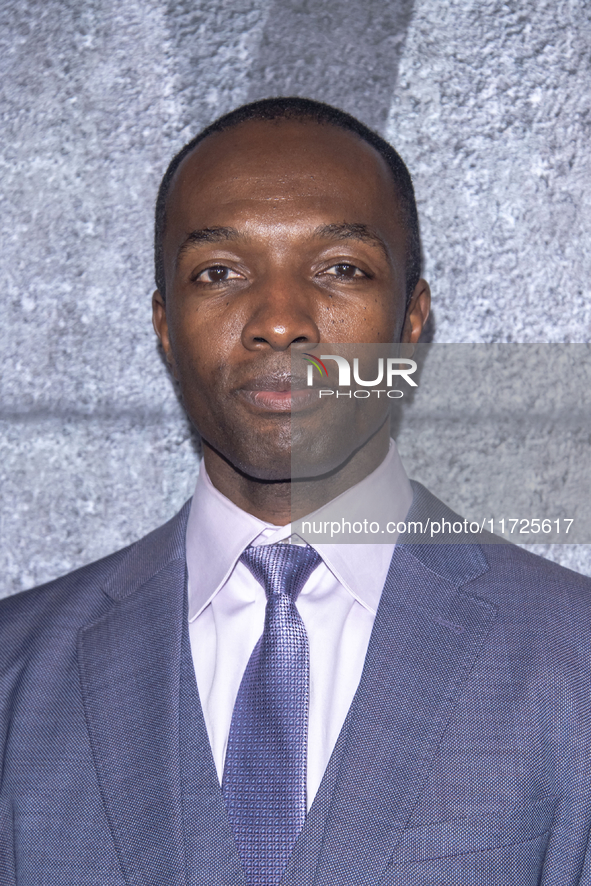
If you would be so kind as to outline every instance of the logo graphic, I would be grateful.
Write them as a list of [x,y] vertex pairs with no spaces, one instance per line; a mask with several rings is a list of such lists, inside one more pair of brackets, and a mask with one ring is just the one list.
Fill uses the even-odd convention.
[[309,387],[313,384],[313,377],[312,379],[313,368],[316,368],[320,373],[321,377],[328,377],[328,372],[322,360],[308,353],[303,353],[303,355],[306,359],[306,363],[309,363],[307,381]]
[[[329,354],[324,354],[317,356],[310,353],[302,353],[307,365],[307,384],[310,388],[314,384],[313,375],[314,367],[320,374],[322,379],[328,378],[328,371],[323,360],[333,360],[338,366],[338,383],[337,388],[351,388],[351,374],[355,383],[362,388],[353,391],[333,390],[319,390],[319,396],[353,397],[360,399],[367,398],[373,393],[379,396],[384,393],[388,398],[395,399],[403,397],[403,391],[393,388],[395,381],[402,381],[411,387],[417,387],[417,382],[411,377],[417,371],[417,364],[414,360],[396,357],[388,357],[385,361],[381,356],[377,361],[377,370],[375,378],[365,379],[360,377],[360,361],[357,357],[353,359],[352,373],[350,361],[341,355]],[[385,388],[377,388],[381,384],[385,384]]]

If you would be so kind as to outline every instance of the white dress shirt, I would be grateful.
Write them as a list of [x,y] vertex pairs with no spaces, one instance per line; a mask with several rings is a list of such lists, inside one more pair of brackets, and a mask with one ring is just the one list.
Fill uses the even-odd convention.
[[[190,642],[198,689],[218,776],[221,782],[233,708],[245,667],[263,630],[266,601],[265,591],[238,557],[248,545],[274,544],[291,536],[291,526],[278,527],[264,522],[237,507],[213,486],[202,463],[190,511],[186,537]],[[308,810],[313,801],[359,682],[378,605],[394,548],[395,537],[390,535],[388,544],[314,544],[323,561],[314,571],[300,593],[296,604],[307,631],[310,655],[310,698],[308,736],[307,793]],[[362,488],[365,495],[383,496],[385,487],[392,491],[390,514],[395,521],[404,521],[412,500],[412,491],[393,440],[388,455],[373,473],[338,498],[344,504]]]

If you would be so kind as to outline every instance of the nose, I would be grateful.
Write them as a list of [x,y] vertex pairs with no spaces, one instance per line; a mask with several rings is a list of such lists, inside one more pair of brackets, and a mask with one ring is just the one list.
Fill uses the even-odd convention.
[[314,344],[320,342],[320,334],[314,317],[315,295],[312,286],[308,292],[303,281],[275,277],[260,284],[256,292],[249,293],[249,315],[242,331],[242,344],[249,350],[259,350],[269,348],[275,351],[287,350],[293,343]]

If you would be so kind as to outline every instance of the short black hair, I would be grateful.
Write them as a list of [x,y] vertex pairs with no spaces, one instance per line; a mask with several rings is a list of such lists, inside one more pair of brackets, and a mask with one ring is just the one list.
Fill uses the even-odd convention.
[[375,149],[385,160],[391,172],[395,185],[403,222],[407,232],[406,255],[406,293],[408,302],[421,274],[421,249],[418,216],[412,180],[409,171],[400,156],[389,143],[350,114],[322,102],[298,97],[277,97],[256,101],[242,106],[220,117],[200,132],[179,151],[170,162],[159,187],[155,215],[155,283],[164,299],[166,295],[163,255],[163,241],[166,223],[166,206],[173,178],[181,162],[202,141],[210,135],[230,129],[248,121],[296,120],[331,125],[356,134]]

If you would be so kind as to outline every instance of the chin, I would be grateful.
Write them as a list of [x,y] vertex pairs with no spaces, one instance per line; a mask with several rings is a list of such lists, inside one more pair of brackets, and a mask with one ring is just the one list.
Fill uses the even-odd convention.
[[264,482],[290,482],[292,469],[291,466],[291,456],[288,454],[287,458],[275,457],[273,459],[262,461],[255,457],[250,457],[243,455],[234,458],[231,462],[234,468],[244,475],[252,479]]
[[285,432],[278,435],[269,433],[259,434],[247,433],[233,434],[217,447],[214,443],[213,448],[238,472],[252,479],[268,482],[287,482],[291,481],[292,465],[292,450],[290,434]]

